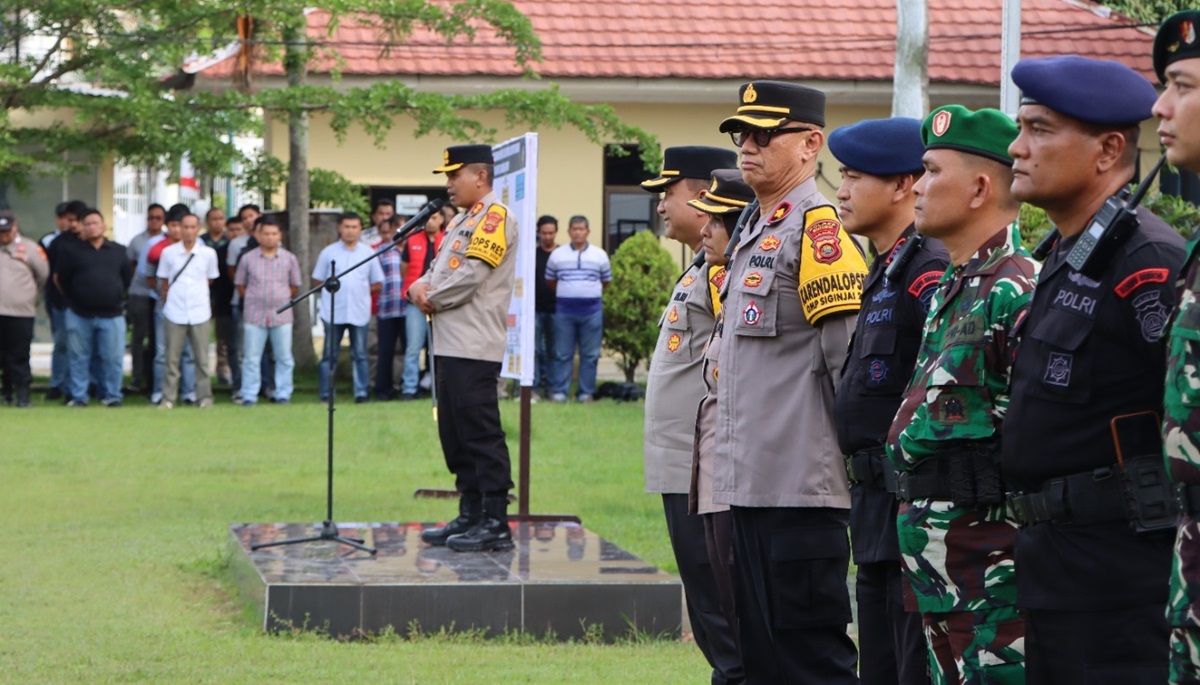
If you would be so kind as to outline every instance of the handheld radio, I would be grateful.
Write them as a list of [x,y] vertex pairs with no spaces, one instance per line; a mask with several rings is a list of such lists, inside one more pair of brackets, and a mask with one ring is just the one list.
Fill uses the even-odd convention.
[[1137,191],[1127,201],[1128,193],[1126,189],[1107,199],[1078,240],[1067,257],[1067,262],[1073,269],[1090,278],[1098,279],[1116,249],[1128,239],[1139,225],[1135,210],[1149,188],[1150,184],[1165,162],[1164,156],[1152,169],[1139,185]]

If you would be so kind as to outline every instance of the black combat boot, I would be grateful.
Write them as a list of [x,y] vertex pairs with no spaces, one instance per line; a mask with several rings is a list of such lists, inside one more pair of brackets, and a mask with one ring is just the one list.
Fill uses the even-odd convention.
[[467,532],[449,538],[446,544],[454,552],[470,552],[499,551],[512,549],[514,545],[506,514],[508,502],[506,493],[486,495],[483,500],[483,516],[481,521]]
[[465,492],[460,494],[459,516],[442,527],[425,530],[421,534],[421,540],[431,545],[440,546],[445,545],[451,536],[466,532],[481,521],[483,517],[482,507],[483,503],[482,494],[477,492]]
[[18,387],[17,393],[16,406],[22,408],[28,408],[31,406],[30,395],[30,386]]

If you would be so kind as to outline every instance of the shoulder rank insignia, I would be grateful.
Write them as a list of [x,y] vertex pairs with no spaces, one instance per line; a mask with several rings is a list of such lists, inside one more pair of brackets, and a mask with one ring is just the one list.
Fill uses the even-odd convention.
[[827,265],[834,262],[842,255],[838,234],[840,227],[840,222],[835,219],[822,219],[814,222],[805,228],[805,232],[813,242],[814,260]]
[[469,213],[472,215],[477,214],[484,209],[484,203],[480,202],[473,206]]
[[676,307],[673,305],[671,309],[668,313],[667,317],[667,321],[671,323],[676,323],[679,319],[679,315]]
[[770,218],[767,223],[769,225],[773,225],[778,223],[789,214],[792,209],[792,205],[786,201],[779,204],[772,213]]
[[782,242],[773,234],[766,237],[760,242],[758,246],[761,251],[767,252],[775,250],[779,248]]
[[694,276],[688,275],[682,279],[681,284],[683,287],[687,287],[691,285],[695,280]]

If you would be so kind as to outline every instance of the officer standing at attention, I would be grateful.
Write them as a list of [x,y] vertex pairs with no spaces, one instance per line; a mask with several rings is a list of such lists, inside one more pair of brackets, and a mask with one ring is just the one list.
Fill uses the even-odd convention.
[[[741,682],[744,677],[734,635],[721,609],[712,569],[708,562],[702,519],[688,514],[688,498],[695,427],[695,411],[704,393],[701,371],[704,345],[712,328],[719,303],[709,291],[709,266],[693,262],[677,281],[659,324],[660,333],[650,362],[646,388],[644,444],[646,491],[661,494],[669,536],[683,586],[696,643],[713,669],[712,682],[718,684]],[[663,217],[665,236],[699,252],[702,230],[709,216],[686,203],[704,195],[715,169],[736,169],[737,155],[731,150],[702,146],[667,147],[661,174],[640,184],[646,191],[663,194],[656,211]]]
[[715,447],[718,360],[723,324],[720,300],[726,281],[727,247],[739,217],[754,198],[753,191],[745,183],[739,169],[714,170],[712,184],[702,198],[690,200],[688,205],[706,213],[708,219],[701,232],[704,257],[707,268],[707,286],[718,316],[702,353],[703,358],[701,372],[706,392],[696,412],[694,442],[688,505],[688,512],[701,518],[707,557],[716,587],[716,595],[739,652],[737,628],[738,622],[732,577],[733,563],[732,524],[728,506],[713,503],[713,463]]
[[972,111],[956,104],[935,109],[922,123],[925,173],[914,187],[916,228],[921,235],[941,239],[952,261],[932,298],[915,370],[888,436],[889,457],[897,469],[898,526],[906,609],[922,613],[934,683],[1024,683],[1023,623],[1017,611],[1013,553],[1016,525],[1005,504],[999,470],[998,440],[1008,401],[1009,367],[1015,346],[1014,327],[1027,310],[1038,268],[1010,224],[1018,217],[1019,203],[1011,196],[1012,162],[1006,150],[1017,134],[1016,123],[994,108]]
[[432,319],[439,434],[447,466],[455,476],[460,499],[459,516],[445,526],[424,531],[421,539],[432,545],[446,545],[455,552],[509,550],[513,545],[506,514],[508,492],[512,488],[510,459],[500,418],[497,383],[506,343],[506,319],[514,277],[518,233],[516,219],[493,193],[493,157],[490,145],[458,145],[445,149],[444,164],[433,173],[447,173],[446,185],[451,204],[465,209],[447,227],[444,241],[430,270],[408,288],[408,299]]
[[[1167,467],[1172,477],[1180,482],[1185,510],[1178,526],[1170,572],[1167,620],[1171,633],[1169,642],[1170,684],[1177,685],[1200,683],[1200,568],[1195,561],[1200,555],[1200,431],[1200,261],[1196,260],[1198,240],[1187,245],[1186,259],[1175,285],[1178,309],[1168,330],[1163,432]],[[1200,11],[1190,10],[1170,16],[1160,28],[1154,42],[1153,63],[1157,76],[1166,87],[1152,110],[1160,120],[1158,133],[1170,164],[1200,173],[1200,82]]]
[[915,235],[913,186],[924,172],[921,121],[910,118],[866,120],[830,133],[829,150],[841,164],[842,183],[836,194],[839,214],[847,233],[869,240],[873,261],[863,288],[862,305],[836,397],[835,416],[839,446],[845,458],[851,486],[850,531],[854,558],[857,568],[856,593],[861,660],[860,677],[863,685],[929,684],[928,660],[920,614],[904,611],[896,526],[897,504],[884,442],[913,370],[931,298],[949,262],[948,252],[938,240]]
[[859,305],[866,266],[859,248],[842,228],[834,207],[818,192],[815,180],[817,156],[824,145],[825,97],[821,91],[787,82],[757,81],[741,86],[737,112],[719,125],[741,150],[741,170],[762,208],[749,216],[728,267],[725,328],[718,362],[722,378],[718,388],[714,502],[730,505],[734,529],[735,583],[743,661],[750,683],[856,683],[856,649],[845,629],[851,618],[846,578],[849,560],[848,526],[849,490],[833,423],[834,394]]
[[[1011,77],[1023,93],[1018,118],[1020,134],[1008,149],[1014,160],[1013,196],[1044,209],[1061,236],[1044,263],[1013,367],[1011,399],[1004,426],[1002,466],[1021,529],[1017,537],[1018,603],[1026,619],[1027,681],[1032,684],[1063,685],[1092,682],[1090,674],[1119,673],[1122,684],[1162,683],[1166,680],[1168,630],[1163,614],[1175,517],[1155,523],[1144,516],[1168,500],[1158,429],[1165,364],[1164,332],[1175,301],[1173,284],[1183,257],[1183,238],[1145,208],[1138,208],[1136,225],[1110,253],[1097,249],[1081,269],[1078,259],[1103,220],[1102,206],[1135,179],[1140,121],[1149,118],[1156,94],[1150,82],[1122,63],[1069,56],[1020,60]],[[1126,476],[1136,485],[1151,485],[1158,493],[1121,487]]]

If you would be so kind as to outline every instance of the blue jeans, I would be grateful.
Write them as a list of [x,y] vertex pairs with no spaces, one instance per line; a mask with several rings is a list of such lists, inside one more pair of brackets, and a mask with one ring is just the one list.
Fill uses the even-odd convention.
[[99,379],[102,400],[122,400],[122,366],[125,346],[124,341],[125,324],[123,316],[90,318],[81,316],[68,309],[65,314],[68,343],[70,372],[68,385],[70,398],[86,404],[88,397],[88,388],[93,355],[101,359],[101,366],[97,369],[103,376]]
[[242,389],[241,396],[245,402],[253,403],[256,399],[261,385],[261,362],[265,346],[269,338],[274,354],[274,399],[279,400],[290,400],[294,388],[293,383],[294,359],[292,355],[292,324],[288,323],[273,327],[262,327],[245,323],[242,341],[246,355],[242,364]]
[[425,347],[428,335],[429,322],[424,314],[414,307],[410,307],[405,316],[406,335],[407,341],[405,352],[405,366],[402,379],[402,394],[417,394],[420,377],[419,362],[421,350]]
[[580,359],[578,395],[594,395],[598,361],[601,347],[603,326],[603,314],[601,310],[594,313],[581,315],[557,313],[554,315],[555,379],[551,389],[554,394],[566,395],[570,386],[572,367],[576,347],[578,346]]
[[554,376],[552,372],[555,351],[554,340],[554,312],[535,312],[535,371],[533,384],[534,388],[548,387],[552,384]]
[[47,312],[52,333],[53,347],[51,367],[50,387],[59,389],[67,395],[69,389],[70,363],[68,347],[68,337],[66,321],[66,310],[47,303]]
[[[164,330],[164,318],[161,308],[156,308],[154,314],[156,352],[154,358],[153,383],[151,399],[153,403],[162,399],[162,382],[164,377],[166,364],[166,336]],[[180,398],[188,400],[196,400],[196,372],[193,351],[189,340],[185,340],[181,362],[181,377],[179,391]]]
[[320,389],[320,397],[323,401],[329,397],[330,389],[330,372],[338,357],[344,333],[349,330],[354,396],[358,398],[367,398],[369,389],[367,349],[367,325],[357,326],[346,324],[332,324],[322,319],[325,333],[325,350],[319,365]]

